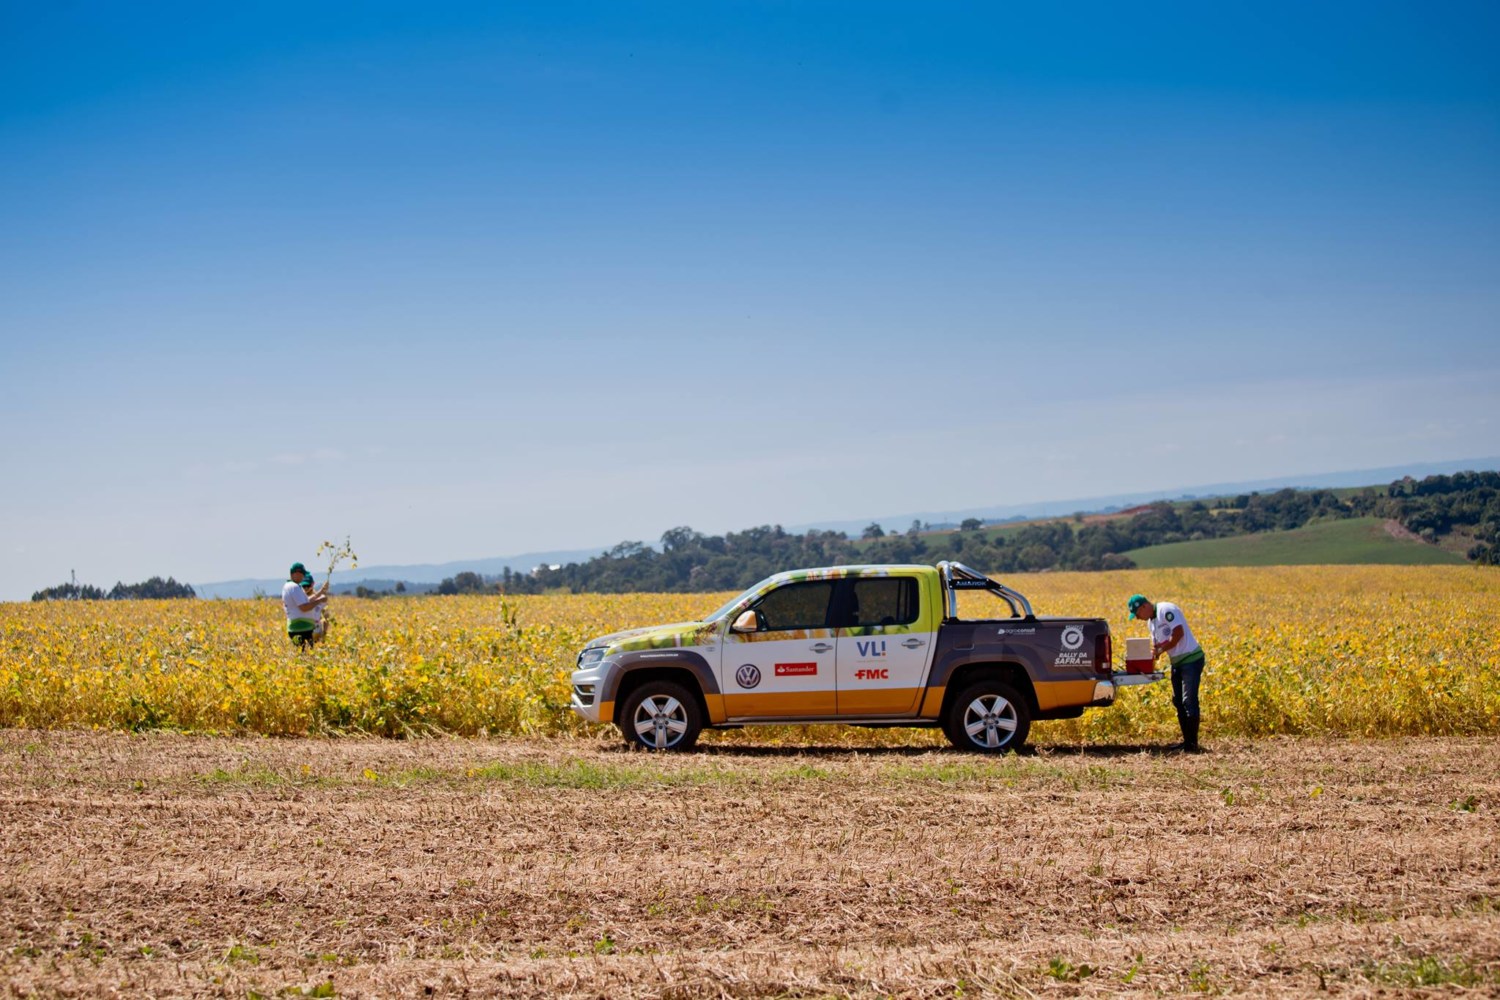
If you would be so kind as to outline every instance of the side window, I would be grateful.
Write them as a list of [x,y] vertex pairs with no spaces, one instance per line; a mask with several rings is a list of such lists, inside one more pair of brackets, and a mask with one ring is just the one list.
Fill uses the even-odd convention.
[[811,581],[786,585],[767,594],[755,608],[761,613],[764,630],[808,629],[828,627],[828,614],[834,587],[834,581]]
[[906,625],[916,622],[920,615],[918,581],[911,577],[870,577],[855,579],[844,617],[843,627]]

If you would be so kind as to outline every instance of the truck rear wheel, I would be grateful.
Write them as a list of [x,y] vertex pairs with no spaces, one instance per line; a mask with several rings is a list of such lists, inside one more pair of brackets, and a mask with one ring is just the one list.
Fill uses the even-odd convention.
[[1030,719],[1026,701],[1003,681],[986,679],[967,686],[949,705],[943,728],[950,741],[960,750],[987,753],[1002,753],[1016,750],[1023,746],[1029,733]]
[[696,698],[679,684],[666,681],[648,681],[632,693],[626,701],[620,716],[619,727],[630,746],[651,750],[684,751],[693,748],[702,730],[702,714]]

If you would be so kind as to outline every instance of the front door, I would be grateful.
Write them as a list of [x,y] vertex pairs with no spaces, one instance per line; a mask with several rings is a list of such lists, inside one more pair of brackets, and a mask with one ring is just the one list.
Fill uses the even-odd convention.
[[758,626],[755,632],[739,633],[731,630],[725,635],[722,659],[722,684],[726,715],[731,719],[815,717],[832,717],[836,712],[835,674],[836,638],[829,619],[837,582],[831,580],[789,583],[767,593],[749,609],[757,612]]
[[916,713],[937,636],[937,611],[921,607],[919,579],[911,576],[859,576],[846,582],[849,588],[838,613],[837,648],[837,691],[838,715],[852,717],[897,716]]

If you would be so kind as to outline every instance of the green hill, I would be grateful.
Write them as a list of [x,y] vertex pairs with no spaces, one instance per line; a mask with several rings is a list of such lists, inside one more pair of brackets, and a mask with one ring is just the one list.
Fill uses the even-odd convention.
[[1370,517],[1316,522],[1294,530],[1267,532],[1216,539],[1165,544],[1135,549],[1124,553],[1141,568],[1293,565],[1302,564],[1465,564],[1463,556],[1420,541],[1393,537],[1385,529],[1384,519]]

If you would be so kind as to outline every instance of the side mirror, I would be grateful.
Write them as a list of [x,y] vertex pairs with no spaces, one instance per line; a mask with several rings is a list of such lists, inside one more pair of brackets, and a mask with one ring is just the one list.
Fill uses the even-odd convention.
[[760,621],[758,612],[752,609],[743,612],[736,618],[731,627],[731,631],[738,633],[747,633],[759,631]]

